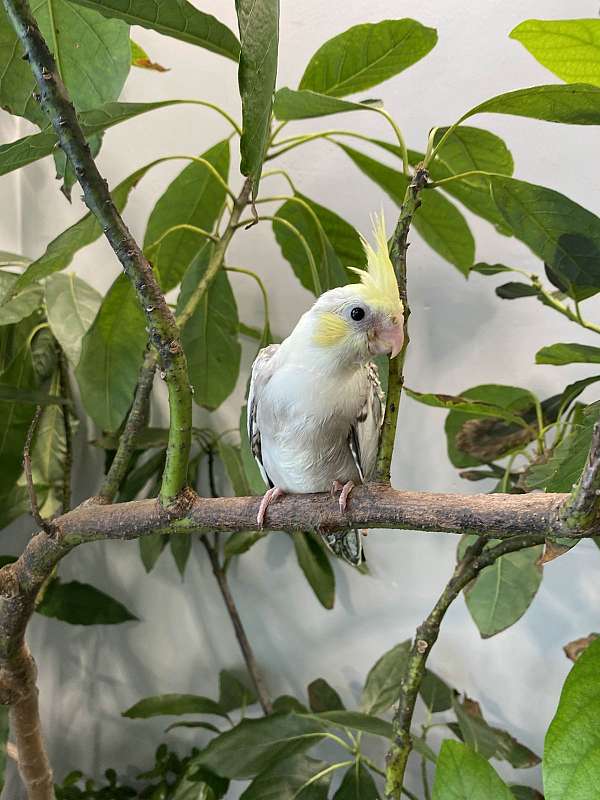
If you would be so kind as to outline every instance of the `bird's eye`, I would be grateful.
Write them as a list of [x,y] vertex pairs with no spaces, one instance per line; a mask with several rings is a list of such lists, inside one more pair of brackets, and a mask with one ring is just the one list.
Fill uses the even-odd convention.
[[358,321],[363,319],[365,315],[365,310],[360,307],[353,307],[350,313],[351,318],[355,321]]

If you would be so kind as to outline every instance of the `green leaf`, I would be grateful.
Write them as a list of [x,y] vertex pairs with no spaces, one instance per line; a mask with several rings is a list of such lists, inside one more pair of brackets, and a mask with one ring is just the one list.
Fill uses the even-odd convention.
[[256,197],[270,133],[271,114],[277,73],[279,30],[279,0],[235,0],[241,44],[238,79],[242,105],[242,125],[243,131],[240,144],[241,156],[240,170],[243,175],[251,177],[253,185],[253,197]]
[[324,726],[315,717],[307,718],[291,714],[276,714],[257,719],[244,719],[241,723],[212,740],[207,747],[195,758],[195,763],[205,766],[224,777],[244,779],[252,777],[267,767],[292,756],[303,752],[314,746],[323,738],[325,731]]
[[308,709],[295,697],[288,695],[281,695],[273,700],[273,708],[275,713],[286,713],[295,712],[301,714],[307,713]]
[[66,275],[57,274],[48,279],[45,284],[45,302],[48,320],[52,333],[59,343],[73,367],[77,366],[81,353],[82,340],[94,321],[102,302],[102,296],[84,281],[71,273]]
[[[534,435],[533,429],[525,429],[505,419],[488,419],[479,413],[470,415],[473,420],[482,419],[482,424],[478,425],[476,431],[464,411],[452,411],[448,415],[445,425],[449,459],[454,466],[462,468],[489,462],[516,449],[522,448]],[[500,407],[510,416],[520,417],[528,422],[535,422],[535,397],[527,390],[517,387],[494,384],[486,384],[464,390],[460,396],[477,403],[488,404]]]
[[319,117],[352,111],[363,110],[373,110],[374,104],[379,104],[379,101],[354,102],[340,99],[329,95],[307,90],[298,91],[284,87],[276,92],[274,99],[273,114],[278,120],[287,121]]
[[542,578],[542,568],[538,563],[543,551],[543,544],[504,555],[499,558],[490,566],[485,568],[478,576],[464,591],[467,607],[483,638],[489,638],[513,625],[527,610],[539,588]]
[[[138,466],[130,470],[118,494],[118,502],[126,502],[135,499],[147,483],[153,478],[155,484],[159,480],[163,470],[166,454],[164,449],[153,455]],[[143,445],[138,438],[137,442],[142,449]],[[145,537],[141,537],[140,541]],[[155,534],[148,534],[152,536]]]
[[397,701],[400,693],[400,683],[403,678],[406,661],[409,653],[411,644],[409,639],[392,648],[381,657],[370,670],[363,689],[361,700],[361,709],[370,714],[376,714],[386,711]]
[[256,694],[243,683],[232,673],[223,669],[219,675],[219,705],[226,713],[240,708],[244,709],[256,702]]
[[[79,117],[83,131],[87,138],[106,129],[146,112],[187,102],[182,100],[168,100],[149,103],[121,103],[117,102],[107,103],[100,108],[80,113]],[[40,133],[27,136],[8,144],[0,145],[0,176],[8,173],[51,154],[57,145],[57,139],[53,132],[48,128]]]
[[139,620],[126,607],[116,600],[93,586],[75,581],[63,583],[56,577],[47,587],[42,602],[36,607],[36,611],[45,616],[55,618],[73,625],[97,625],[120,624],[126,622]]
[[188,560],[191,552],[192,542],[192,538],[190,534],[186,533],[171,533],[168,538],[172,555],[178,570],[183,580]]
[[[13,485],[11,489],[0,494],[0,531],[6,527],[16,519],[30,510],[30,506],[27,491],[24,486],[17,485]],[[0,556],[0,566],[5,566],[2,562]]]
[[509,790],[486,760],[462,743],[446,740],[442,744],[438,759],[432,800],[514,800]]
[[132,286],[125,275],[119,275],[104,298],[95,320],[83,339],[81,356],[76,371],[81,397],[85,410],[101,429],[116,431],[125,417],[132,402],[146,340],[144,315],[139,307]]
[[339,710],[344,710],[344,705],[336,691],[322,678],[318,678],[310,683],[307,688],[309,703],[311,710],[316,713],[321,712]]
[[255,543],[263,538],[267,535],[264,531],[239,531],[231,534],[226,541],[224,548],[224,554],[226,562],[230,561],[234,557],[242,554],[248,551]]
[[419,692],[427,707],[431,713],[435,713],[447,710],[451,708],[455,691],[449,686],[436,674],[430,670],[426,669],[424,677],[419,688]]
[[[42,304],[43,290],[41,286],[34,284],[29,287],[18,295],[0,305],[0,326],[8,325],[19,322],[29,316],[35,311],[39,309]],[[6,273],[0,273],[2,279],[2,283],[10,283],[10,287],[5,295],[10,295],[17,280],[6,282],[5,277]]]
[[509,282],[500,286],[496,287],[495,291],[496,295],[502,299],[519,299],[525,297],[536,296],[540,293],[534,286],[520,282]]
[[[68,0],[33,0],[31,9],[52,52],[59,72],[78,111],[90,110],[118,98],[130,68],[129,27],[120,22],[106,19],[92,10],[75,8]],[[11,113],[26,117],[42,127],[47,123],[47,117],[32,97],[36,84],[28,64],[22,60],[22,50],[4,9],[0,10],[0,105]]]
[[25,256],[4,251],[0,250],[0,267],[11,266],[27,266],[28,263],[30,263],[30,259]]
[[475,401],[466,396],[455,396],[439,394],[417,392],[411,389],[405,388],[406,394],[418,402],[436,408],[442,408],[479,417],[490,417],[503,419],[517,424],[522,423],[522,417],[498,405]]
[[525,479],[527,488],[532,489],[542,489],[547,492],[570,492],[579,479],[586,461],[591,441],[593,426],[600,418],[600,402],[596,402],[587,407],[584,411],[581,422],[573,425],[571,429],[554,450],[547,463],[530,468]]
[[323,720],[325,724],[332,725],[338,728],[345,729],[367,733],[389,739],[393,739],[393,728],[391,723],[371,714],[363,713],[355,711],[337,710],[329,710],[318,714],[319,719]]
[[373,778],[368,770],[363,764],[359,758],[355,763],[349,767],[345,774],[341,784],[332,800],[380,800],[380,796]]
[[176,722],[171,724],[165,729],[165,733],[178,728],[199,728],[207,730],[211,732],[219,734],[221,729],[210,723],[201,721],[184,721],[182,722]]
[[15,387],[0,383],[0,401],[17,401],[21,403],[29,403],[35,405],[44,405],[56,404],[63,405],[69,402],[65,399],[55,395],[50,395],[41,391],[31,390],[22,390]]
[[540,349],[536,354],[536,363],[540,364],[563,365],[573,363],[600,363],[600,348],[577,343],[557,343]]
[[598,755],[600,744],[600,728],[597,723],[600,713],[600,689],[597,678],[600,668],[600,639],[591,643],[576,661],[564,684],[556,714],[546,734],[543,767],[545,800],[593,800],[597,795],[597,790],[600,780],[600,762]]
[[332,609],[335,601],[335,576],[327,554],[322,546],[311,533],[300,532],[292,535],[298,563],[308,582],[320,603],[327,609]]
[[[241,795],[239,800],[305,800],[322,797],[326,800],[330,775],[326,775],[322,780],[317,778],[329,765],[325,762],[309,757],[303,754],[298,754],[281,761],[277,761],[269,766],[258,775]],[[318,794],[307,794],[308,791],[314,792],[318,787],[322,791]]]
[[[314,212],[330,243],[343,266],[349,266],[360,267],[366,265],[366,258],[360,235],[354,227],[336,213],[298,192],[297,196],[306,202]],[[347,273],[346,281],[355,281],[359,278],[353,273]]]
[[[297,202],[288,200],[276,212],[275,217],[285,220],[296,228],[304,239],[314,259],[322,291],[345,285],[351,280],[339,259],[323,228],[318,224],[313,215],[304,206]],[[308,256],[302,241],[295,232],[286,225],[273,221],[273,230],[284,257],[291,265],[297,277],[305,288],[318,295]],[[298,199],[308,202],[307,198],[297,194]]]
[[299,89],[318,92],[336,97],[340,97],[368,89],[400,73],[427,55],[437,42],[437,33],[435,29],[426,27],[413,19],[387,20],[373,24],[361,24],[353,27],[325,42],[311,59],[300,81]]
[[[427,244],[466,275],[474,260],[474,239],[464,218],[457,208],[435,189],[429,189],[421,195],[421,205],[414,218],[414,226]],[[338,143],[339,147],[347,154],[360,170],[384,190],[398,206],[402,205],[407,184],[407,178],[401,173],[350,147]]]
[[97,10],[106,16],[123,20],[131,25],[137,25],[200,47],[233,60],[237,62],[239,55],[239,43],[232,31],[212,15],[201,11],[185,0],[155,0],[150,4],[143,0],[69,0],[79,5]]
[[146,573],[150,573],[154,567],[160,556],[167,545],[169,537],[164,534],[157,532],[140,537],[138,541],[140,557],[145,569]]
[[600,20],[594,19],[550,20],[532,20],[525,20],[511,31],[510,38],[517,40],[544,66],[567,83],[579,83],[600,85]]
[[[37,426],[31,455],[32,467],[32,475],[36,489],[52,490],[62,501],[62,495],[65,460],[67,456],[67,448],[64,423],[63,410],[60,406],[55,404],[45,407]],[[60,378],[58,371],[53,375],[49,390],[54,394],[60,391]],[[60,502],[55,498],[55,507],[51,509],[42,507],[41,512],[43,516],[49,516],[60,507]]]
[[[4,495],[12,489],[22,470],[23,447],[35,410],[31,404],[21,402],[17,399],[0,401],[0,461],[2,465],[0,472],[0,494]],[[15,391],[17,398],[21,392],[27,392],[38,389],[32,359],[29,338],[35,322],[29,318],[6,330],[6,336],[10,338],[12,347],[10,353],[4,354],[2,362],[3,370],[0,374],[0,382]]]
[[217,447],[219,455],[224,466],[235,495],[244,497],[251,494],[244,469],[240,448],[229,444],[223,437],[218,440]]
[[190,694],[178,694],[174,693],[147,697],[141,700],[122,713],[122,716],[132,719],[144,719],[157,716],[166,715],[201,714],[208,714],[223,717],[227,716],[218,703],[207,697]]
[[495,201],[515,236],[522,241],[571,287],[570,294],[578,298],[583,298],[600,290],[600,219],[589,211],[575,203],[563,195],[553,190],[507,177],[494,176],[490,179]]
[[460,703],[457,699],[453,698],[452,704],[458,723],[458,732],[453,728],[463,741],[475,752],[480,753],[486,760],[493,757],[501,760],[505,760],[515,768],[529,768],[537,765],[542,761],[533,751],[521,744],[507,732],[499,728],[490,726],[484,718],[477,702],[465,697],[464,703]]
[[562,85],[552,84],[521,89],[499,95],[487,100],[470,110],[461,118],[460,122],[478,113],[496,113],[520,116],[555,122],[582,125],[593,125],[600,124],[600,89],[586,84],[576,84]]
[[[221,269],[208,288],[182,332],[182,340],[188,363],[189,375],[194,391],[194,399],[197,404],[213,411],[233,392],[239,372],[241,349],[238,339],[238,318],[235,300],[226,272]],[[206,271],[212,250],[211,246],[205,245],[191,263],[184,276],[177,304],[177,313],[182,310]]]
[[482,275],[489,276],[507,272],[515,271],[512,268],[501,264],[491,264],[480,262],[478,262],[471,267],[470,272],[476,272]]
[[[13,287],[13,293],[17,293],[33,282],[65,269],[71,262],[77,252],[97,240],[102,235],[102,230],[94,215],[90,212],[56,237],[47,247],[44,253],[37,259],[31,263]],[[156,162],[153,162],[137,170],[121,182],[111,193],[114,202],[119,211],[123,211],[132,190],[146,173]],[[83,281],[75,277],[77,282],[78,294],[82,293],[86,296],[85,300],[74,301],[75,305],[85,304],[89,306],[91,289],[87,293],[82,289]],[[56,287],[62,287],[59,282]]]
[[[430,175],[434,181],[475,170],[512,175],[514,164],[512,156],[503,140],[491,132],[478,128],[466,126],[460,126],[450,133],[438,152],[436,158],[430,168]],[[501,233],[510,234],[510,230],[492,198],[489,181],[483,176],[471,175],[462,179],[451,181],[443,185],[442,189],[454,197],[470,210],[493,224]],[[436,141],[447,131],[446,127],[437,130]]]
[[[158,270],[163,290],[168,291],[178,284],[195,256],[205,245],[206,239],[189,230],[177,230],[170,234],[156,247],[150,247],[172,227],[183,224],[192,225],[211,232],[222,209],[226,194],[225,190],[205,164],[190,162],[169,185],[152,210],[144,236],[144,251]],[[213,166],[226,183],[228,178],[230,158],[229,141],[225,139],[200,156]]]

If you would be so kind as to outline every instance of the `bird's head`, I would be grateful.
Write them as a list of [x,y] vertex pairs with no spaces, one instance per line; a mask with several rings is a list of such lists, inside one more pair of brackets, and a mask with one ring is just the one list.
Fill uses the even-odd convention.
[[312,337],[313,344],[320,348],[329,349],[343,359],[345,354],[350,358],[367,361],[375,355],[388,354],[393,358],[400,352],[403,342],[403,305],[400,299],[396,276],[389,255],[383,215],[374,219],[374,230],[375,246],[373,247],[363,238],[363,244],[367,258],[367,269],[350,268],[360,276],[361,282],[329,291],[323,294],[315,304],[312,311],[315,316]]

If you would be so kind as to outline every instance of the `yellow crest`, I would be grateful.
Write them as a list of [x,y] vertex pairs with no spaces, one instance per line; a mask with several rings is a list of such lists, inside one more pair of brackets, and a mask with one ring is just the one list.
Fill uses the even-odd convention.
[[352,271],[359,275],[361,279],[360,293],[368,304],[392,313],[402,313],[403,307],[400,299],[396,276],[389,255],[384,216],[382,211],[381,214],[372,218],[375,247],[373,247],[362,237],[362,242],[367,258],[367,270],[351,267]]

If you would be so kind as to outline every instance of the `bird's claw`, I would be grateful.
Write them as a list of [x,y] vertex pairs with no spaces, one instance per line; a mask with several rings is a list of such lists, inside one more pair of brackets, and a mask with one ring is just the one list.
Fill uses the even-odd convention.
[[346,512],[348,498],[355,485],[353,481],[349,481],[344,484],[336,480],[332,484],[331,492],[332,498],[337,492],[341,493],[338,500],[341,514]]
[[261,501],[257,515],[257,521],[259,528],[263,529],[266,512],[270,504],[285,494],[279,487],[272,487],[265,493]]

